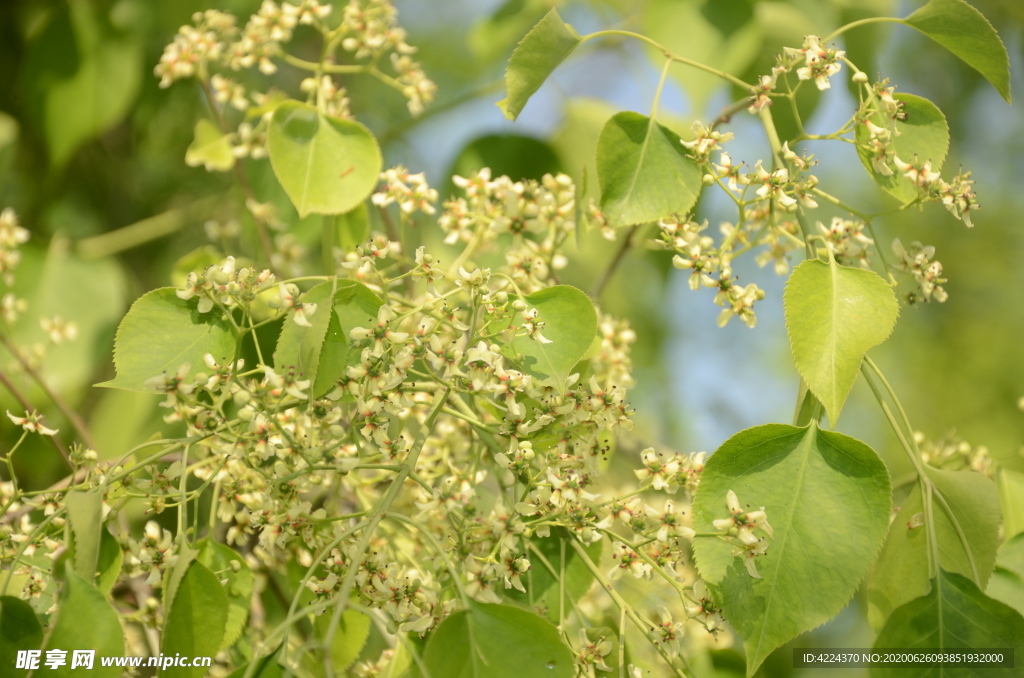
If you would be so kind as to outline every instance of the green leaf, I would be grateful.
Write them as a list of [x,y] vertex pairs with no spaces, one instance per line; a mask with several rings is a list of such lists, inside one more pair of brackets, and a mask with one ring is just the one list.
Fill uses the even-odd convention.
[[833,428],[855,380],[865,351],[885,341],[892,331],[899,312],[897,300],[890,286],[874,272],[862,269],[840,266],[832,260],[828,263],[809,259],[795,268],[787,283],[784,295],[786,323],[796,367],[812,392],[823,403]]
[[[578,556],[573,548],[566,543],[564,551],[564,565],[562,558],[562,538],[556,534],[548,537],[534,537],[531,542],[546,560],[547,564],[532,550],[526,554],[532,564],[529,572],[521,578],[528,593],[523,593],[515,589],[504,589],[503,594],[511,600],[527,605],[532,601],[534,611],[556,624],[559,620],[561,588],[558,581],[560,572],[564,572],[565,608],[566,614],[573,610],[572,601],[577,601],[585,595],[594,582],[592,574],[587,566]],[[585,550],[594,562],[600,562],[602,542],[596,542],[587,546]],[[553,568],[553,573],[547,565]]]
[[229,135],[222,133],[215,123],[205,118],[199,120],[195,126],[194,139],[186,151],[185,160],[186,165],[193,167],[203,165],[207,171],[226,171],[232,169],[235,163],[235,157],[233,153]]
[[366,242],[370,234],[369,213],[365,202],[360,202],[357,206],[337,217],[338,244],[344,252],[352,252],[358,246]]
[[0,666],[4,667],[5,675],[20,678],[27,674],[27,670],[15,670],[18,651],[40,649],[43,639],[43,630],[34,612],[29,604],[13,596],[2,596],[0,600]]
[[[949,131],[947,122],[942,112],[932,102],[919,96],[898,92],[893,98],[903,102],[903,111],[906,115],[906,120],[894,122],[899,135],[891,140],[897,156],[905,162],[913,162],[915,157],[922,161],[930,161],[932,170],[939,171],[942,167],[949,145]],[[858,154],[868,172],[879,186],[905,204],[919,197],[919,191],[913,182],[894,167],[890,166],[894,173],[889,176],[878,173],[872,165],[870,150],[866,147],[871,137],[866,125],[857,125],[855,132]],[[887,125],[881,113],[876,112],[871,115],[871,122],[883,128]]]
[[1001,467],[998,478],[999,494],[1001,500],[1003,515],[1004,538],[1008,540],[1012,537],[1024,531],[1024,474]]
[[[224,635],[220,645],[222,649],[232,646],[239,638],[246,624],[252,600],[254,577],[244,558],[232,548],[208,538],[200,542],[197,560],[223,581],[227,602],[227,618],[224,628]],[[232,563],[237,563],[237,572],[232,567]]]
[[[228,601],[226,593],[217,576],[199,561],[194,559],[188,566],[171,600],[162,639],[161,652],[164,656],[172,656],[178,653],[184,656],[214,656],[221,648],[228,616]],[[170,667],[162,669],[161,676],[168,678],[201,678],[206,675],[208,669],[201,667]]]
[[507,97],[497,104],[508,119],[515,120],[528,101],[561,62],[566,59],[581,41],[579,34],[569,25],[564,23],[556,10],[552,9],[525,36],[514,51],[509,61],[505,76]]
[[1024,534],[1020,534],[1004,543],[998,550],[995,569],[990,578],[986,590],[987,595],[1009,605],[1024,616]]
[[[348,608],[343,613],[335,635],[332,641],[330,650],[333,670],[337,672],[342,672],[352,664],[358,657],[369,636],[371,623],[371,619],[365,614]],[[333,615],[333,609],[329,608],[316,618],[315,625],[318,636],[325,641],[327,632]]]
[[[916,599],[897,609],[879,634],[874,646],[876,650],[896,647],[909,652],[915,648],[958,649],[997,648],[1012,648],[1016,657],[1024,656],[1024,618],[1009,606],[985,596],[971,580],[957,574],[941,570],[938,576],[931,580],[931,590],[927,595]],[[1014,671],[1001,671],[994,673],[974,667],[947,667],[937,670],[934,666],[885,665],[871,667],[871,678],[923,678],[933,676],[1016,675]]]
[[103,493],[101,489],[90,491],[69,491],[65,498],[68,509],[68,528],[73,537],[72,559],[75,572],[87,581],[92,582],[96,574],[103,528],[102,519],[102,507]]
[[728,517],[726,494],[734,490],[742,506],[763,507],[774,532],[765,555],[755,557],[759,579],[748,574],[743,557],[733,555],[733,545],[717,538],[698,538],[693,544],[698,571],[727,617],[743,639],[748,659],[747,676],[752,675],[773,649],[834,617],[849,602],[877,553],[887,528],[890,508],[890,482],[885,466],[869,446],[845,435],[821,430],[814,423],[804,429],[775,423],[742,431],[725,442],[707,461],[693,503],[693,528],[698,532],[717,532],[712,521]]
[[232,358],[235,353],[235,336],[231,326],[216,307],[210,313],[199,314],[194,300],[185,301],[176,297],[175,288],[158,288],[140,297],[132,306],[118,327],[114,351],[116,379],[96,385],[135,391],[152,392],[143,385],[148,379],[166,373],[175,373],[181,364],[189,363],[195,372],[203,366],[203,356],[209,352],[219,361]]
[[248,670],[248,665],[244,666],[229,674],[228,678],[248,678],[284,678],[284,672],[278,661],[280,651],[280,647],[270,654],[254,661],[257,666],[251,674],[247,674]]
[[931,0],[902,21],[933,39],[976,70],[991,83],[1006,102],[1011,103],[1009,64],[1007,51],[995,29],[979,11],[963,0]]
[[[58,649],[62,650],[85,649],[95,650],[97,656],[124,656],[124,645],[123,632],[116,612],[97,588],[70,570],[66,570],[66,577],[58,604],[57,617],[52,627],[45,649]],[[117,678],[122,674],[119,667],[103,667],[97,659],[88,675],[98,678]],[[67,664],[54,670],[46,670],[46,676],[73,678],[81,674],[81,669],[71,670],[70,653]]]
[[[118,263],[112,259],[100,260],[83,260],[71,253],[68,240],[59,236],[54,238],[46,252],[27,244],[20,248],[22,259],[19,265],[13,292],[28,301],[28,311],[20,315],[8,335],[16,346],[27,347],[37,343],[48,344],[40,370],[50,388],[73,399],[79,389],[92,383],[97,364],[108,359],[111,332],[123,315],[126,307],[125,277]],[[76,340],[53,345],[39,324],[42,319],[58,317],[77,323],[78,335]],[[31,403],[47,397],[33,385],[22,392]],[[12,359],[5,348],[0,348],[0,364],[7,364]]]
[[353,209],[369,195],[376,185],[382,165],[381,153],[376,139],[366,127],[355,121],[338,119],[323,115],[313,107],[297,101],[286,101],[275,109],[268,132],[268,150],[274,173],[302,217],[310,213],[339,214]]
[[[927,467],[926,472],[934,486],[933,493],[941,496],[952,512],[952,517],[938,497],[933,500],[936,535],[943,569],[973,578],[975,569],[983,587],[987,581],[995,561],[998,544],[999,509],[998,496],[991,480],[978,473],[963,471],[945,471]],[[893,610],[927,593],[929,589],[929,553],[926,527],[909,528],[908,523],[923,510],[920,487],[915,486],[890,526],[885,543],[867,584],[868,619],[874,629],[880,629]],[[956,528],[957,524],[968,541],[969,556]]]
[[550,344],[524,336],[515,338],[510,346],[503,347],[502,352],[520,368],[537,379],[560,390],[564,390],[566,378],[586,353],[597,330],[597,316],[593,304],[585,293],[574,287],[566,285],[556,285],[524,297],[528,307],[537,309],[544,324],[541,334]]
[[617,227],[650,222],[675,214],[683,214],[690,210],[696,202],[701,190],[702,173],[694,160],[688,156],[679,136],[654,120],[635,112],[619,112],[607,122],[599,138],[597,148],[597,171],[601,192],[601,207],[608,221]]
[[84,0],[71,0],[54,7],[50,20],[30,45],[26,63],[25,79],[28,89],[28,106],[44,131],[53,167],[61,167],[83,142],[110,129],[120,120],[136,97],[141,83],[142,53],[138,32],[129,27],[116,26],[102,5]]
[[333,298],[335,303],[330,304],[332,282],[321,283],[301,296],[302,303],[316,303],[319,307],[310,319],[311,327],[300,326],[293,321],[291,312],[284,323],[274,356],[274,366],[281,372],[292,369],[301,377],[313,381],[313,396],[319,397],[330,391],[348,367],[358,362],[360,351],[349,345],[351,330],[357,327],[371,327],[376,325],[376,314],[383,302],[365,286],[352,280],[339,280]]
[[338,281],[338,288],[334,296],[333,315],[325,339],[316,380],[314,384],[314,393],[318,395],[330,391],[338,379],[344,375],[348,367],[358,363],[361,351],[350,345],[350,332],[357,327],[375,327],[377,312],[384,302],[363,284],[352,281]]
[[472,602],[469,609],[450,615],[432,634],[424,652],[424,662],[432,677],[457,678],[518,678],[540,676],[547,678],[570,678],[576,674],[572,654],[562,641],[555,627],[536,615],[512,606],[487,604]]
[[283,324],[274,355],[274,367],[278,372],[283,374],[293,370],[297,378],[315,380],[326,335],[333,316],[331,301],[332,282],[325,282],[314,287],[302,294],[298,301],[303,304],[317,304],[317,310],[308,318],[310,327],[300,325],[294,321],[294,311],[290,311]]
[[123,562],[123,553],[120,544],[105,526],[101,531],[100,540],[100,546],[97,567],[98,574],[97,586],[105,595],[109,595],[111,590],[116,583],[120,575]]

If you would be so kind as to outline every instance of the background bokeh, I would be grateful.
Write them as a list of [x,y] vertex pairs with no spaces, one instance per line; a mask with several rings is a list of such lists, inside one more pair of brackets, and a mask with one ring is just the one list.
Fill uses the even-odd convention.
[[[112,376],[111,354],[116,324],[134,297],[166,284],[220,247],[202,228],[208,219],[242,222],[241,250],[257,255],[233,174],[211,174],[182,162],[197,119],[208,113],[198,88],[189,80],[161,90],[151,69],[175,31],[196,10],[216,6],[244,17],[256,10],[256,1],[199,2],[195,0],[9,0],[0,4],[0,207],[12,206],[33,235],[18,273],[17,289],[32,305],[9,336],[24,347],[42,339],[38,318],[60,315],[79,324],[80,340],[50,350],[42,369],[50,383],[83,413],[103,458],[117,456],[164,427],[152,397],[91,387]],[[402,98],[371,81],[347,81],[354,113],[382,140],[386,165],[403,163],[447,194],[450,174],[489,165],[518,179],[561,169],[580,181],[584,165],[593,179],[593,148],[602,124],[617,110],[649,111],[660,66],[638,42],[587,42],[532,99],[517,123],[506,121],[497,107],[504,64],[518,39],[554,4],[581,33],[613,26],[645,32],[678,51],[753,81],[783,44],[799,46],[805,33],[826,34],[846,21],[874,14],[907,15],[919,2],[832,0],[578,0],[408,0],[396,3],[425,69],[440,87],[437,101],[419,119],[410,119]],[[936,205],[879,222],[882,248],[895,238],[934,245],[948,277],[949,302],[903,309],[894,337],[872,354],[892,380],[915,427],[933,438],[954,430],[1009,468],[1023,469],[1024,415],[1017,407],[1024,390],[1024,118],[973,71],[910,28],[885,26],[851,32],[844,47],[865,72],[890,77],[900,90],[931,98],[947,115],[953,141],[945,167],[973,170],[983,207],[970,231]],[[710,292],[691,292],[665,253],[632,251],[599,299],[604,310],[630,320],[637,332],[636,440],[686,451],[713,450],[733,432],[755,424],[791,420],[798,382],[786,341],[781,302],[782,280],[746,260],[737,273],[769,291],[753,331],[736,322],[719,330]],[[739,94],[677,64],[659,110],[662,121],[685,136],[693,119],[714,117]],[[816,143],[822,187],[871,212],[893,204],[876,188],[849,147]],[[879,449],[896,478],[908,470],[866,387],[858,383],[838,427]],[[1014,90],[1024,92],[1024,4],[1013,0],[974,0],[1002,36],[1010,54]],[[265,161],[245,161],[258,198],[276,203],[297,244],[316,252],[320,217],[298,220]],[[851,114],[855,100],[838,78],[833,89],[805,101],[809,132],[831,132]],[[867,646],[873,640],[856,600],[838,619],[794,645]],[[590,290],[616,247],[591,233],[565,275],[566,281]],[[16,465],[31,489],[59,479],[63,467],[53,449],[31,439]],[[751,163],[768,152],[755,120],[740,115],[730,127],[737,137],[731,155]],[[28,381],[11,374],[63,433],[71,429]],[[766,676],[794,674],[787,645],[760,670]],[[698,209],[714,225],[731,214],[710,194]],[[284,66],[269,80],[294,93],[301,74]],[[18,435],[6,418],[0,424],[0,449],[9,448]],[[298,30],[297,51],[318,49],[311,31]],[[726,651],[716,660],[722,676],[736,663]],[[430,223],[422,222],[420,238],[433,239]],[[635,441],[621,445],[621,455],[640,449]],[[5,391],[0,407],[17,408]],[[0,368],[10,371],[5,353]]]

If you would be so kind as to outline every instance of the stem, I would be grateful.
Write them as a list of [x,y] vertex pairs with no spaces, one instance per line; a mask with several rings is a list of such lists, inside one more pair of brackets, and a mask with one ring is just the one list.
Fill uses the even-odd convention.
[[84,423],[77,413],[69,407],[65,401],[50,388],[41,375],[24,357],[7,336],[0,335],[0,341],[16,359],[22,367],[37,383],[52,403],[56,405],[63,415],[71,424],[86,445],[91,449],[95,450],[95,446],[89,433]]
[[[342,614],[347,607],[356,576],[375,529],[392,505],[401,489],[406,479],[415,467],[418,457],[435,422],[442,410],[451,392],[447,388],[437,399],[423,424],[406,461],[402,463],[399,472],[369,517],[368,522],[355,552],[350,558],[348,571],[334,602],[334,611],[324,641],[325,646],[330,647],[339,627]],[[327,668],[328,678],[333,678],[333,668],[328,661]]]
[[625,237],[617,249],[615,253],[591,292],[591,296],[595,299],[600,299],[604,289],[610,281],[617,268],[620,265],[631,245],[632,238],[639,228],[639,225],[633,225],[627,232]]
[[839,28],[821,40],[822,44],[830,42],[840,35],[851,29],[861,26],[873,23],[903,23],[903,19],[894,17],[880,16],[876,17],[870,17],[854,21]]
[[[0,369],[0,381],[14,397],[24,409],[27,413],[34,410],[34,409],[24,396],[3,371]],[[51,443],[69,466],[73,468],[70,459],[69,454],[63,443],[56,435],[52,436],[43,436],[49,439]]]
[[639,39],[651,45],[660,51],[671,61],[682,63],[715,75],[745,90],[750,90],[750,85],[742,80],[726,72],[675,54],[659,43],[644,35],[629,31],[613,29],[594,32],[582,37],[579,44],[595,38],[610,36],[624,36]]
[[[591,572],[600,585],[609,595],[623,614],[627,615],[645,638],[649,638],[647,634],[650,628],[628,604],[614,588],[576,539],[574,538],[569,542],[577,555]],[[678,678],[690,678],[687,672],[677,667],[661,646],[651,643],[670,667]]]

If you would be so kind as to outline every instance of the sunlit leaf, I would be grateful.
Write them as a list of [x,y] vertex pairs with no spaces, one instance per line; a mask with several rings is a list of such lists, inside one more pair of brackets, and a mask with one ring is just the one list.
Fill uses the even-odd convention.
[[529,308],[536,308],[544,325],[540,331],[545,341],[525,336],[516,337],[509,346],[503,347],[503,353],[521,369],[535,378],[560,390],[564,388],[566,379],[588,350],[597,329],[597,316],[593,304],[585,293],[574,287],[566,285],[557,285],[539,291],[524,298]]
[[355,327],[376,327],[376,314],[383,302],[363,284],[348,280],[339,280],[331,303],[332,282],[323,283],[312,288],[301,296],[300,303],[317,303],[317,310],[309,319],[311,327],[301,326],[294,322],[292,312],[284,323],[274,356],[275,367],[280,372],[293,369],[298,378],[312,380],[314,396],[318,397],[331,390],[337,379],[343,375],[348,367],[359,360],[360,351],[350,345],[350,333]]
[[[942,570],[932,579],[929,593],[906,604],[894,611],[875,642],[876,651],[898,647],[902,652],[928,648],[954,649],[1007,648],[1017,657],[1024,656],[1024,618],[1009,606],[985,596],[971,580],[958,574]],[[933,676],[957,676],[994,675],[1014,675],[1012,671],[967,667],[937,668],[933,665],[882,664],[873,666],[870,672],[871,678],[923,678]]]
[[[359,655],[369,636],[371,624],[371,620],[366,614],[349,609],[344,611],[330,646],[331,661],[334,671],[341,672],[351,665]],[[322,642],[326,642],[326,637],[334,610],[329,609],[315,619],[315,628]]]
[[[977,574],[983,587],[987,581],[995,561],[998,544],[999,506],[998,496],[991,480],[978,473],[963,471],[945,471],[928,467],[928,477],[935,484],[934,493],[941,496],[933,500],[935,527],[941,563],[944,570],[972,578]],[[910,527],[909,523],[919,514],[924,514],[920,488],[915,486],[890,525],[886,541],[869,578],[867,588],[868,620],[875,629],[880,629],[894,609],[926,594],[929,589],[929,550],[926,527]],[[960,534],[968,541],[966,549]]]
[[576,675],[572,654],[562,641],[555,627],[536,615],[512,606],[474,603],[468,609],[451,615],[432,633],[424,654],[424,660],[431,676],[443,676],[447,678],[522,678],[526,676],[542,676],[546,678],[569,678]]
[[695,204],[700,193],[702,174],[696,162],[688,156],[679,136],[650,118],[634,112],[621,112],[612,117],[606,124],[598,140],[597,153],[597,170],[601,193],[601,207],[608,221],[617,227],[650,222],[675,214],[684,214]]
[[890,286],[874,272],[862,269],[840,266],[832,259],[828,264],[816,259],[802,262],[791,274],[784,293],[786,323],[796,367],[813,394],[823,403],[833,427],[854,383],[865,352],[884,341],[892,331],[899,312],[897,300]]
[[[56,620],[53,624],[45,648],[62,650],[85,649],[95,650],[97,656],[123,656],[125,647],[123,631],[117,614],[101,592],[93,585],[70,570],[65,570],[66,577],[60,597]],[[97,660],[88,675],[103,678],[117,678],[122,674],[119,667],[105,667]],[[71,669],[71,656],[69,652],[67,664],[54,670],[46,669],[44,675],[71,678],[82,674],[82,669]]]
[[202,357],[209,352],[219,362],[232,359],[235,353],[235,336],[232,328],[216,307],[211,312],[199,314],[195,300],[183,300],[177,297],[175,288],[160,288],[144,295],[135,302],[119,325],[115,342],[114,361],[117,374],[116,379],[97,385],[107,387],[139,391],[147,391],[144,385],[148,379],[165,373],[174,374],[182,364],[189,363],[193,373],[205,368]]
[[772,423],[739,432],[723,444],[707,461],[693,503],[693,528],[699,533],[717,532],[712,521],[728,517],[727,493],[735,492],[741,505],[756,510],[763,506],[775,535],[769,539],[766,554],[753,558],[759,579],[747,572],[744,556],[734,555],[735,545],[714,537],[697,538],[693,545],[698,572],[743,640],[748,660],[747,675],[752,675],[773,649],[834,617],[851,600],[877,553],[887,528],[890,508],[890,480],[884,464],[869,446],[845,435],[821,430],[814,424],[804,428]]
[[224,635],[221,641],[221,648],[230,647],[238,640],[246,626],[254,587],[254,576],[244,558],[232,548],[207,538],[200,543],[197,560],[218,576],[223,583],[227,601],[227,618],[224,628]]
[[[944,115],[933,103],[919,96],[903,93],[895,93],[894,98],[904,103],[902,111],[906,116],[905,120],[894,122],[899,135],[892,138],[891,142],[897,156],[904,162],[929,161],[933,171],[939,171],[942,167],[949,145],[949,129]],[[864,146],[869,142],[870,135],[866,125],[858,125],[855,131],[858,153],[866,169],[879,186],[902,202],[909,202],[918,197],[919,193],[913,182],[890,164],[893,174],[887,175],[878,172],[872,164],[870,150]],[[872,123],[884,128],[886,124],[880,112],[871,115]]]
[[274,173],[302,217],[310,213],[339,214],[353,209],[369,195],[376,185],[382,164],[382,156],[376,140],[366,127],[355,121],[338,119],[321,114],[313,107],[297,101],[286,101],[275,108],[268,134],[268,150]]
[[[161,653],[165,656],[181,655],[195,657],[213,657],[221,647],[228,616],[228,599],[218,577],[199,561],[194,559],[188,566],[171,600],[161,644]],[[208,673],[208,668],[173,666],[162,670],[161,675],[167,678],[201,678]]]
[[930,0],[927,4],[912,13],[903,22],[928,36],[957,56],[987,79],[1007,102],[1011,103],[1009,57],[1000,37],[986,18],[975,8],[962,0]]
[[507,98],[497,103],[508,119],[515,120],[529,99],[540,87],[562,61],[567,58],[580,42],[580,36],[571,26],[563,22],[557,11],[553,8],[523,39],[511,56],[505,75]]

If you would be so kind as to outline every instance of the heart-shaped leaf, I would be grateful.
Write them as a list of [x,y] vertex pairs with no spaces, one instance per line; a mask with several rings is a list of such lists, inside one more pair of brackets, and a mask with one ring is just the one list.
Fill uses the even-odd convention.
[[[934,172],[941,170],[949,145],[949,129],[944,115],[931,101],[918,96],[898,92],[894,97],[903,103],[903,112],[906,116],[905,120],[894,122],[899,135],[892,138],[892,144],[898,157],[905,162],[913,162],[916,156],[921,162],[929,161]],[[887,175],[877,172],[872,163],[872,155],[867,145],[870,139],[870,133],[865,125],[859,125],[855,131],[858,153],[865,167],[878,185],[893,196],[905,203],[918,197],[918,190],[914,183],[893,167],[893,174]],[[872,122],[881,127],[886,126],[881,113],[874,113],[871,117]]]
[[[220,650],[228,617],[228,602],[224,588],[215,574],[198,560],[193,560],[188,566],[174,593],[164,628],[161,651],[164,656],[179,654],[192,657],[213,656]],[[207,667],[194,667],[172,666],[162,670],[161,675],[170,678],[201,678],[207,674]]]
[[200,543],[197,560],[219,576],[224,582],[224,587],[227,600],[227,615],[221,647],[225,648],[234,644],[244,629],[249,612],[254,584],[254,575],[242,556],[230,547],[207,538]]
[[[45,650],[92,649],[99,656],[124,656],[124,635],[118,616],[104,596],[95,586],[68,569],[58,604],[56,621],[52,625]],[[118,678],[121,674],[121,668],[101,666],[97,660],[88,675],[103,678]],[[81,669],[71,670],[69,662],[53,670],[46,670],[44,675],[71,678],[81,674]]]
[[791,274],[784,293],[786,323],[796,367],[812,392],[822,403],[833,426],[852,387],[865,352],[885,340],[892,331],[899,312],[897,300],[890,286],[874,272],[862,269],[840,266],[832,259],[828,264],[816,259],[802,262]]
[[984,76],[1007,102],[1011,102],[1009,62],[1007,51],[995,29],[979,11],[963,0],[931,0],[902,21],[928,36],[946,48]]
[[[944,570],[972,578],[978,577],[982,586],[986,584],[996,559],[1000,513],[998,494],[991,480],[976,472],[960,471],[956,472],[927,468],[928,479],[933,485],[933,507],[934,523],[941,565]],[[882,627],[893,610],[927,593],[930,587],[929,576],[930,554],[925,526],[910,527],[911,520],[923,511],[920,487],[915,487],[907,498],[889,529],[885,544],[869,578],[867,589],[868,620],[876,630]],[[967,540],[966,546],[960,535]]]
[[[926,595],[916,599],[897,609],[879,634],[874,646],[876,650],[899,648],[902,652],[917,649],[950,649],[1007,648],[1006,656],[1024,656],[1024,618],[1012,608],[983,594],[971,580],[960,575],[940,570],[939,575],[931,580],[931,591]],[[1015,675],[1015,671],[1000,671],[994,667],[971,670],[967,666],[947,665],[938,669],[933,665],[882,664],[871,667],[871,678],[922,678],[937,676]]]
[[301,217],[311,213],[338,214],[352,210],[369,195],[376,185],[382,165],[381,153],[376,139],[366,127],[355,121],[338,119],[324,115],[311,106],[292,100],[281,104],[275,109],[268,132],[268,149],[273,170]]
[[538,616],[513,606],[473,603],[468,610],[457,612],[448,617],[432,634],[424,653],[424,661],[431,676],[443,676],[447,678],[517,678],[540,676],[547,678],[569,678],[576,674],[572,655],[561,639],[556,628]]
[[556,10],[552,9],[526,35],[512,54],[505,75],[507,98],[497,103],[508,119],[515,120],[530,98],[563,60],[568,57],[580,42],[580,35],[569,25],[564,23]]
[[593,304],[584,292],[567,284],[547,288],[526,296],[524,300],[530,308],[536,308],[544,325],[541,331],[544,340],[530,338],[526,336],[516,337],[510,346],[503,347],[503,353],[521,369],[535,378],[560,390],[564,389],[566,379],[588,350],[597,330],[597,316]]
[[174,373],[182,364],[189,363],[195,372],[202,366],[204,354],[211,353],[217,361],[230,360],[235,352],[235,336],[232,328],[216,308],[209,313],[201,314],[197,311],[196,302],[179,299],[174,288],[167,287],[148,292],[134,303],[118,327],[114,351],[116,379],[96,385],[127,390],[150,392],[144,385],[149,378],[166,373]]
[[360,351],[349,346],[351,330],[357,327],[371,327],[376,325],[376,314],[383,302],[365,286],[352,280],[338,280],[331,304],[332,282],[325,282],[306,291],[299,300],[303,303],[317,303],[318,309],[310,319],[310,327],[301,326],[294,322],[292,312],[284,323],[274,356],[274,366],[279,371],[294,369],[298,377],[312,380],[314,397],[319,397],[330,391],[348,367],[359,360]]
[[697,568],[713,596],[744,641],[747,657],[747,676],[751,676],[769,653],[794,637],[831,619],[848,603],[875,558],[887,528],[890,509],[890,481],[885,465],[869,446],[845,435],[824,431],[812,423],[804,429],[775,423],[738,432],[708,458],[693,503],[693,528],[698,532],[717,532],[712,521],[728,517],[727,493],[733,491],[742,505],[757,509],[763,506],[774,532],[765,554],[754,558],[759,578],[752,577],[746,569],[743,556],[734,556],[734,545],[715,537],[697,538],[693,544]]
[[597,148],[597,170],[601,193],[601,207],[608,221],[617,227],[650,222],[675,214],[683,214],[692,208],[700,194],[702,174],[696,162],[688,156],[679,136],[654,120],[635,112],[619,112],[607,122],[600,135]]

